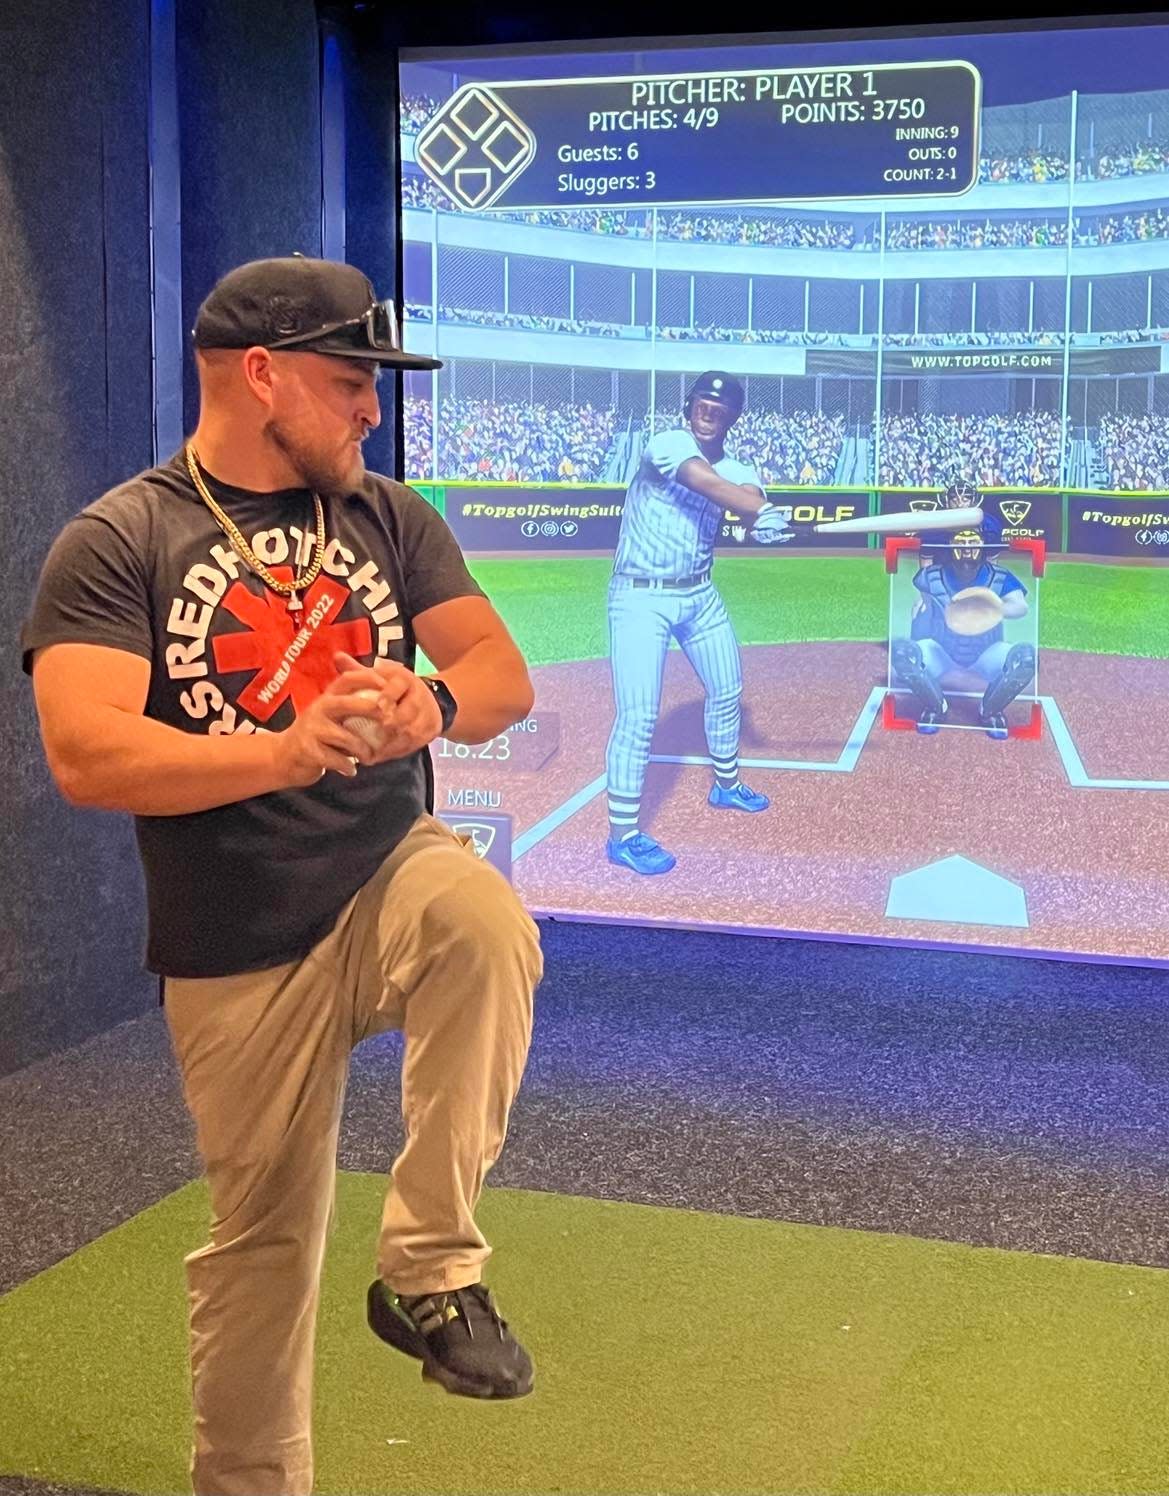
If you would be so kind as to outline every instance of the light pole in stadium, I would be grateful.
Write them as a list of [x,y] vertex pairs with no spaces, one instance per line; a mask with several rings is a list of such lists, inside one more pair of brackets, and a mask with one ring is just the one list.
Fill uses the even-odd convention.
[[[1067,271],[1065,278],[1065,318],[1061,391],[1060,445],[1059,456],[1059,481],[1064,488],[1070,486],[1070,476],[1067,470],[1068,438],[1067,433],[1070,374],[1071,320],[1072,292],[1072,257],[1074,253],[1074,209],[1076,174],[1078,115],[1078,91],[1072,90],[1070,98],[1070,123],[1066,241]],[[1085,409],[1085,436],[1087,414]]]
[[650,330],[649,408],[649,435],[652,439],[656,429],[656,335],[658,315],[657,310],[657,288],[658,216],[657,206],[653,206],[651,210],[651,303]]
[[879,489],[881,485],[880,453],[881,444],[883,376],[885,264],[887,217],[885,208],[881,206],[880,215],[878,277],[878,313],[876,373],[874,402],[875,406],[873,430],[873,489]]

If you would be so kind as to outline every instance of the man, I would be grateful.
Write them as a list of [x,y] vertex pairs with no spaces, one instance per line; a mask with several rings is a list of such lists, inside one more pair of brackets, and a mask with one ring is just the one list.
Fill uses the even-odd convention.
[[685,428],[663,431],[651,438],[626,496],[608,599],[613,683],[616,711],[606,756],[610,832],[607,844],[608,861],[642,875],[664,874],[674,867],[677,859],[640,828],[641,795],[659,708],[663,670],[670,640],[676,638],[705,690],[704,727],[716,778],[707,802],[714,808],[758,812],[768,808],[768,798],[747,788],[740,780],[738,762],[742,683],[738,646],[725,606],[711,579],[714,547],[725,510],[753,520],[752,536],[769,544],[790,538],[791,529],[779,508],[767,501],[757,473],[725,452],[725,436],[744,411],[744,387],[730,374],[708,370],[696,379],[684,402]]
[[[431,741],[483,742],[531,709],[532,690],[524,662],[436,512],[408,489],[364,469],[360,443],[379,422],[378,368],[436,368],[400,350],[393,311],[354,267],[296,257],[248,263],[225,276],[200,308],[194,332],[202,404],[197,429],[182,453],[107,493],[68,525],[52,547],[23,639],[51,771],[70,803],[134,813],[149,899],[148,965],[164,977],[167,1018],[208,1179],[213,1215],[210,1244],[188,1258],[195,1430],[192,1477],[199,1496],[311,1491],[312,1344],[349,1050],[365,1036],[402,1027],[405,1146],[394,1165],[367,1312],[372,1329],[453,1393],[514,1397],[531,1389],[533,1368],[479,1280],[489,1249],[472,1216],[485,1174],[499,1153],[526,1058],[540,959],[537,931],[504,880],[432,816]],[[416,646],[438,667],[434,678],[414,674]]]
[[[1035,647],[1023,641],[1012,646],[1004,639],[1003,620],[1023,618],[1028,611],[1026,588],[1013,574],[989,559],[989,552],[1003,548],[1002,525],[992,516],[984,515],[979,529],[926,536],[924,551],[941,551],[941,556],[927,557],[912,580],[920,596],[913,610],[909,639],[894,640],[892,647],[893,675],[924,702],[916,731],[925,735],[937,735],[949,708],[941,683],[953,671],[968,671],[987,683],[980,705],[980,722],[990,738],[1004,741],[1009,735],[1004,709],[1029,685],[1036,671]],[[941,499],[943,508],[978,508],[981,501],[975,486],[964,480],[953,483]]]

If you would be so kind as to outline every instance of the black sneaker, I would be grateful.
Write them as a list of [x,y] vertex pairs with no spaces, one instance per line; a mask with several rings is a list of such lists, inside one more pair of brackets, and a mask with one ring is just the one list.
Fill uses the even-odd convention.
[[524,1396],[532,1390],[534,1373],[531,1359],[499,1315],[487,1287],[479,1284],[436,1294],[400,1295],[376,1279],[367,1293],[367,1318],[371,1329],[383,1341],[423,1362],[422,1379],[437,1381],[450,1392],[470,1397],[503,1399]]

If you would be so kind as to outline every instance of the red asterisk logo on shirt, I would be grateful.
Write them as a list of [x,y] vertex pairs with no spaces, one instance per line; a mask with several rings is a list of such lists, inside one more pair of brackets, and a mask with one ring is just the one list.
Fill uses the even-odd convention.
[[[236,698],[239,705],[260,722],[267,722],[289,697],[298,716],[337,675],[332,656],[341,649],[358,658],[372,652],[372,628],[367,618],[335,623],[350,596],[349,588],[332,578],[319,576],[303,596],[302,610],[290,612],[286,598],[267,589],[259,596],[237,580],[224,596],[221,606],[246,627],[243,631],[220,634],[211,641],[217,670],[222,674],[253,670],[252,678]],[[276,580],[292,582],[291,567],[272,567]]]

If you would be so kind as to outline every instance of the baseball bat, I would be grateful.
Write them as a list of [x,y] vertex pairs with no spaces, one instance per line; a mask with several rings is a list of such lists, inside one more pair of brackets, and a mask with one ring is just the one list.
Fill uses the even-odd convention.
[[983,522],[983,511],[977,507],[900,512],[818,523],[812,527],[816,533],[855,533],[894,534],[902,532],[915,533],[946,530],[978,529]]

